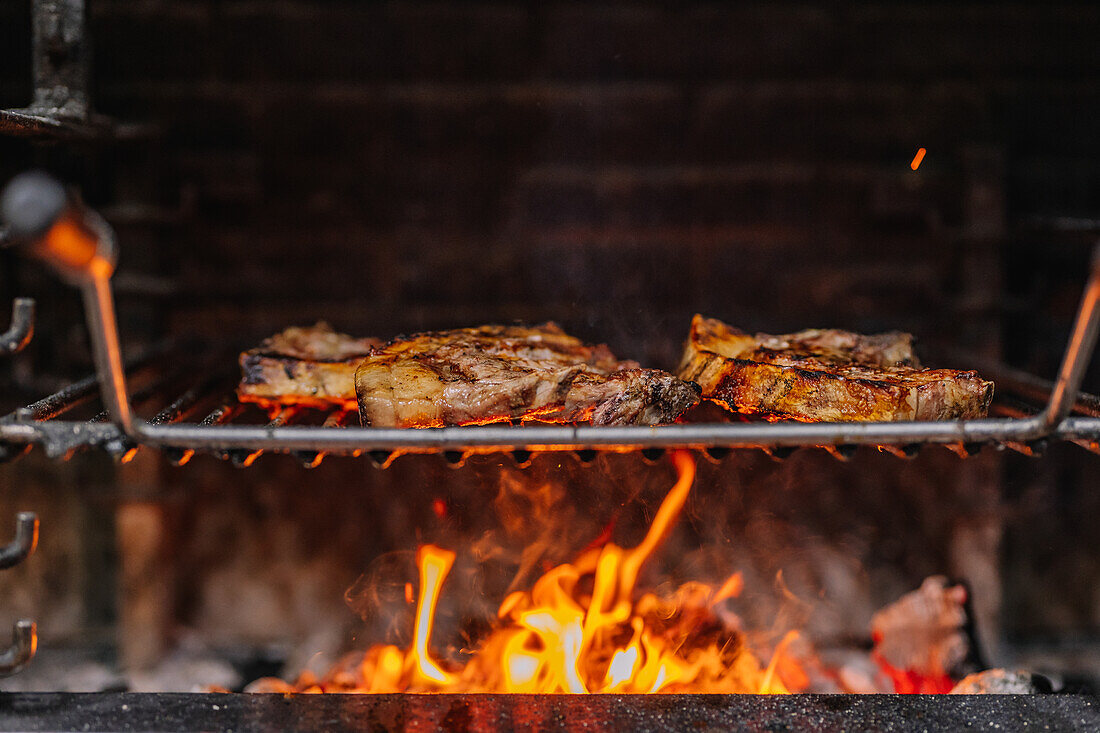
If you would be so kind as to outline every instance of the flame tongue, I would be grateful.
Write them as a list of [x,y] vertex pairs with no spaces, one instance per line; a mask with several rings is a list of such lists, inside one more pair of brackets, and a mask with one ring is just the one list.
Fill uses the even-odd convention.
[[641,567],[664,539],[672,522],[678,517],[693,483],[695,475],[695,463],[690,454],[685,451],[676,451],[672,456],[679,475],[677,482],[663,501],[643,542],[625,555],[620,576],[620,587],[619,600],[629,602],[637,577]]
[[440,685],[450,685],[453,681],[453,677],[442,669],[431,659],[428,647],[440,590],[444,580],[453,564],[455,553],[429,544],[419,548],[417,559],[419,570],[420,595],[417,600],[414,645],[410,653],[410,657],[416,673],[423,681]]
[[[645,538],[636,548],[626,550],[612,543],[586,551],[572,564],[562,564],[540,577],[531,590],[512,593],[500,604],[498,625],[463,668],[448,671],[432,658],[429,647],[435,612],[443,583],[454,561],[455,553],[427,544],[418,551],[419,578],[414,643],[406,653],[393,646],[376,646],[367,652],[358,668],[350,675],[333,673],[320,688],[333,691],[393,692],[422,691],[537,693],[642,693],[676,690],[694,692],[787,692],[780,678],[781,658],[794,636],[779,643],[766,670],[744,646],[739,634],[723,627],[710,612],[712,606],[741,592],[740,575],[731,576],[718,590],[700,583],[688,583],[670,600],[647,592],[635,601],[635,586],[642,567],[662,543],[686,501],[695,477],[695,462],[687,451],[672,454],[679,478],[662,503]],[[580,580],[592,576],[591,591]]]

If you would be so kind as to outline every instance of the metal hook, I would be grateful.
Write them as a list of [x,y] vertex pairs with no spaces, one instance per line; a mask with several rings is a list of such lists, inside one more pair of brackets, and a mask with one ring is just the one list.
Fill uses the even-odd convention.
[[8,330],[0,335],[0,354],[13,354],[18,352],[26,346],[32,338],[34,330],[35,300],[29,298],[17,298],[13,301],[11,325]]
[[35,656],[37,645],[37,630],[35,622],[26,619],[22,619],[15,622],[13,626],[13,643],[7,649],[0,653],[0,676],[6,676],[16,673]]
[[5,569],[17,565],[33,553],[37,545],[39,529],[39,520],[36,514],[32,512],[20,512],[16,519],[16,535],[12,542],[0,549],[0,569]]

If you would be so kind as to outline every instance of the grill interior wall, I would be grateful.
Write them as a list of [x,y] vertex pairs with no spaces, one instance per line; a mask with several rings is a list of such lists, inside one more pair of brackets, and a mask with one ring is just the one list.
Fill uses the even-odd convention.
[[[0,137],[0,178],[41,163],[77,182],[118,227],[124,254],[116,280],[123,333],[131,348],[168,333],[251,340],[288,325],[324,318],[353,333],[376,334],[483,322],[553,318],[582,336],[606,340],[623,355],[671,367],[691,313],[701,310],[751,329],[779,331],[813,325],[913,331],[924,345],[962,346],[1035,371],[1052,375],[1082,280],[1088,237],[1055,237],[1028,226],[1034,215],[1089,216],[1100,184],[1100,134],[1091,123],[1100,107],[1100,11],[1085,5],[1001,8],[986,4],[831,7],[640,3],[462,4],[179,0],[172,3],[101,0],[90,7],[95,107],[119,121],[154,121],[158,133],[119,143],[41,146]],[[196,623],[183,558],[156,543],[183,541],[171,517],[220,511],[226,499],[184,485],[199,480],[153,461],[119,471],[95,456],[57,467],[36,457],[4,472],[3,512],[49,505],[40,554],[33,566],[0,576],[19,600],[11,611],[41,616],[44,641],[77,639],[120,622],[149,635],[123,652],[170,649],[173,631]],[[1000,456],[919,458],[952,466],[918,503],[937,527],[972,521],[969,534],[933,533],[927,565],[964,573],[965,537],[976,543],[975,568],[1009,558],[1006,628],[1029,637],[1093,634],[1100,629],[1100,607],[1041,571],[1067,557],[1080,588],[1098,587],[1100,550],[1087,529],[1059,519],[1088,509],[1087,470],[1096,460],[1067,447],[1039,465],[1013,458],[1000,500]],[[39,336],[6,376],[12,408],[88,370],[77,297],[4,251],[0,294],[40,297]],[[0,24],[12,41],[0,45],[0,107],[29,101],[29,2],[0,4]],[[321,480],[265,458],[246,474],[211,467],[213,485],[248,483],[245,493],[292,492]],[[834,479],[866,475],[891,492],[894,461],[860,452]],[[272,542],[264,510],[227,509],[255,554]],[[366,467],[345,469],[363,493],[405,491],[400,480]],[[167,599],[127,577],[142,579],[148,553],[172,566]],[[199,534],[197,554],[218,552],[220,537]],[[890,524],[855,503],[856,524]],[[920,145],[930,151],[918,173],[907,165]],[[302,571],[314,556],[305,550],[286,562]],[[990,587],[986,613],[996,614],[1001,591]],[[300,629],[322,600],[287,625]],[[900,573],[914,583],[927,561]],[[347,557],[330,566],[344,573],[357,564]],[[96,585],[109,578],[119,600]],[[997,544],[1006,518],[1009,545]]]

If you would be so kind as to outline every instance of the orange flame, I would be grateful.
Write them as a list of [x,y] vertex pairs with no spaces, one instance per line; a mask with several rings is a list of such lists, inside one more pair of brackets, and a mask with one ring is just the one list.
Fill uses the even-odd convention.
[[[574,563],[557,566],[540,577],[529,591],[516,591],[501,601],[497,625],[464,666],[448,670],[432,658],[429,647],[435,612],[442,586],[455,558],[455,553],[427,544],[418,551],[419,582],[413,646],[404,652],[394,646],[377,646],[368,650],[357,665],[340,664],[323,681],[301,679],[293,689],[356,692],[652,693],[658,692],[787,693],[783,679],[805,679],[786,650],[797,635],[789,633],[775,648],[766,670],[748,649],[739,631],[725,627],[710,610],[717,604],[740,594],[741,576],[736,573],[716,589],[701,583],[687,583],[668,599],[647,591],[635,600],[635,586],[643,565],[662,544],[685,503],[695,477],[695,461],[686,450],[671,454],[679,477],[661,505],[642,543],[628,550],[611,543],[584,551]],[[272,679],[270,689],[285,692],[287,684]]]
[[414,643],[410,656],[415,671],[423,681],[440,685],[452,684],[453,678],[432,660],[428,648],[429,640],[434,622],[435,611],[442,584],[453,563],[455,556],[453,552],[430,545],[426,545],[419,548],[417,561],[419,567],[420,593],[417,602]]

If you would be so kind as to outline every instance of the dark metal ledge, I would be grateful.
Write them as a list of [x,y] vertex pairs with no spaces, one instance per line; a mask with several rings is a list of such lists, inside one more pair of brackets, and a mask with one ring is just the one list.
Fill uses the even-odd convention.
[[807,695],[777,696],[669,695],[630,696],[454,695],[294,695],[89,693],[0,693],[0,731],[78,731],[323,730],[327,731],[386,730],[502,731],[507,730],[665,731],[670,730],[791,731],[1031,730],[1092,731],[1100,729],[1100,704],[1093,696],[1065,695],[901,696]]

